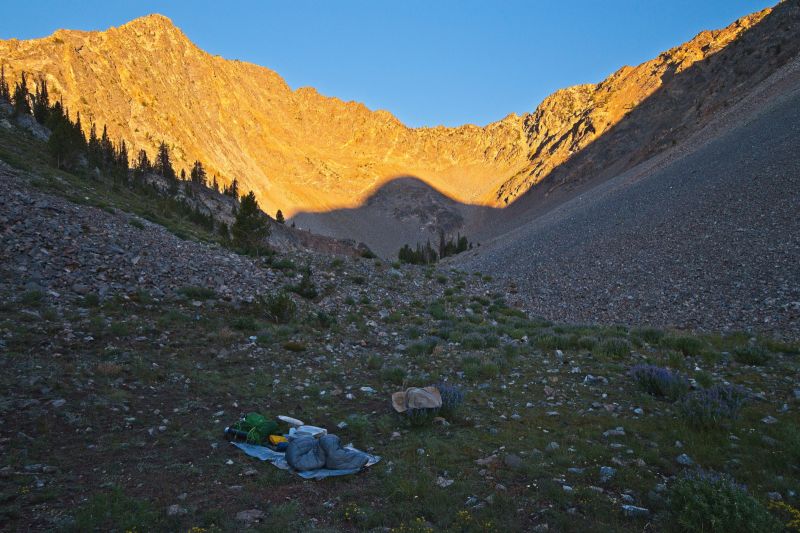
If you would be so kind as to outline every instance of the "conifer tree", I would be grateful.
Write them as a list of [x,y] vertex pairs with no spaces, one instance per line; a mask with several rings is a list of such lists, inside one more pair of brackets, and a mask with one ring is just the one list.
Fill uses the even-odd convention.
[[100,142],[100,149],[103,165],[107,168],[111,166],[115,161],[115,148],[108,134],[106,124],[104,126]]
[[9,85],[5,77],[4,63],[3,65],[0,65],[0,101],[11,102],[11,96],[10,92]]
[[276,213],[276,217],[275,218],[276,222],[283,224],[285,223],[285,219],[283,214],[281,210],[279,208]]
[[216,173],[213,178],[212,185],[213,190],[218,193],[220,192],[219,185],[217,178],[217,177]]
[[234,244],[246,253],[254,253],[259,254],[265,249],[264,240],[270,234],[267,218],[260,209],[254,193],[255,192],[251,191],[246,195],[242,196],[239,209],[234,223],[231,228]]
[[61,102],[56,102],[50,109],[48,113],[47,125],[51,131],[47,146],[58,168],[74,168],[79,160],[79,156],[85,152],[85,140],[81,131],[70,121],[68,113],[63,112]]
[[198,159],[194,164],[190,174],[191,183],[204,187],[207,185],[207,179],[206,172],[201,162]]
[[230,234],[228,226],[225,222],[220,222],[220,224],[218,230],[220,236],[224,241],[228,241],[230,238]]
[[152,172],[152,166],[145,150],[141,149],[138,154],[134,170],[134,175],[137,177],[141,177],[148,173]]
[[127,172],[129,165],[129,159],[127,147],[124,138],[120,142],[120,146],[116,156],[116,165],[121,169]]
[[235,177],[228,187],[224,190],[224,194],[225,194],[234,198],[238,198],[238,181]]
[[49,97],[46,80],[41,76],[37,85],[36,92],[33,104],[33,113],[34,117],[38,123],[43,124],[47,122],[50,111],[50,106]]
[[14,115],[17,116],[31,113],[30,101],[30,96],[27,85],[27,78],[25,73],[23,70],[20,81],[16,83],[13,97]]
[[68,168],[73,155],[76,151],[74,131],[71,125],[66,119],[56,124],[53,128],[47,143],[48,149],[52,155],[56,163],[57,168]]
[[90,132],[88,140],[88,156],[90,167],[97,167],[102,166],[102,158],[100,142],[97,136],[95,123],[92,120],[90,127]]
[[176,180],[177,178],[176,174],[171,162],[169,148],[163,140],[159,146],[158,153],[155,161],[154,168],[155,171],[164,177],[171,180]]
[[[82,127],[80,111],[77,111],[76,121],[73,126],[74,131],[76,137],[80,136],[82,147],[85,148],[86,142]],[[67,116],[68,119],[68,113]]]
[[61,101],[56,101],[49,110],[47,120],[45,124],[51,131],[60,123],[64,121],[68,120],[64,112],[63,105]]

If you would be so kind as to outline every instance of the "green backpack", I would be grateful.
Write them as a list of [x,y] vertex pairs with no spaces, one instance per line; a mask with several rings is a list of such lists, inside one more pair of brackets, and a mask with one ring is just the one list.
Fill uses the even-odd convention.
[[262,444],[268,439],[269,435],[277,433],[278,425],[274,420],[269,419],[258,413],[253,412],[248,414],[241,420],[235,424],[232,428],[236,430],[246,432],[247,436],[246,441],[252,444]]

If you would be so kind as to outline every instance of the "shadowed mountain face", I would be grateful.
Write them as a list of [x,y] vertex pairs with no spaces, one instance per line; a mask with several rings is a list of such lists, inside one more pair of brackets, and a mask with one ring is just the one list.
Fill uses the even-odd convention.
[[[788,2],[741,19],[723,30],[709,31],[636,67],[624,67],[603,82],[564,89],[551,95],[531,114],[509,117],[485,127],[408,128],[386,111],[371,111],[361,104],[326,97],[309,88],[291,90],[276,73],[258,66],[209,55],[192,44],[169,20],[156,14],[104,32],[59,31],[47,38],[28,41],[0,41],[0,57],[13,77],[22,69],[47,79],[53,96],[62,97],[71,112],[93,117],[98,124],[108,124],[110,135],[153,153],[161,138],[173,146],[177,166],[187,168],[198,158],[226,181],[238,177],[244,188],[254,190],[269,213],[279,209],[300,224],[328,234],[364,240],[375,249],[389,249],[385,242],[425,240],[429,231],[460,229],[492,236],[509,225],[484,225],[491,210],[466,208],[462,205],[505,207],[545,180],[552,184],[578,183],[592,177],[613,175],[683,139],[716,112],[737,99],[798,51],[797,4]],[[435,213],[410,213],[405,200],[384,198],[394,189],[381,187],[396,176],[413,176],[453,201],[435,200],[412,187],[419,199],[433,205]],[[371,216],[355,216],[363,206]],[[377,227],[396,234],[376,233]]]
[[310,229],[312,232],[333,235],[348,231],[356,241],[368,243],[373,251],[385,257],[394,256],[404,244],[430,240],[436,244],[440,230],[454,237],[458,232],[469,235],[479,227],[482,221],[490,219],[499,209],[486,206],[464,204],[455,201],[417,177],[403,176],[388,181],[369,195],[361,206],[330,211],[299,213],[291,220],[300,227]]

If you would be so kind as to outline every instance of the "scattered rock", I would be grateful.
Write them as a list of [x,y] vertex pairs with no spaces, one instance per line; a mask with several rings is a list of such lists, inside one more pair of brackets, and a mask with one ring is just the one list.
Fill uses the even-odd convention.
[[509,468],[513,470],[521,470],[524,466],[524,462],[522,458],[515,454],[507,454],[504,458],[504,464]]
[[445,418],[436,416],[433,420],[432,423],[439,426],[446,427],[450,425],[450,424]]
[[238,521],[243,522],[248,525],[259,522],[265,518],[265,513],[258,509],[251,509],[238,512],[234,518]]
[[442,488],[444,488],[448,487],[454,483],[454,479],[448,479],[442,476],[438,476],[437,480],[436,481],[436,485]]
[[608,431],[603,432],[603,436],[605,437],[620,436],[625,436],[625,431],[623,427],[615,427],[617,428],[606,430]]
[[600,482],[605,484],[609,482],[616,474],[616,469],[612,467],[606,466],[602,466],[600,469]]
[[487,466],[494,463],[498,461],[498,456],[496,455],[492,455],[490,456],[476,460],[475,463],[480,466]]
[[686,454],[684,453],[679,455],[676,459],[676,461],[680,464],[684,466],[690,466],[694,464],[694,461]]
[[583,383],[587,385],[598,385],[602,384],[603,385],[608,384],[608,379],[604,377],[600,376],[594,376],[589,374],[584,378]]
[[650,512],[647,508],[645,508],[627,504],[621,506],[623,512],[626,517],[636,518],[649,516]]
[[177,504],[171,504],[167,509],[167,516],[173,517],[178,516],[186,515],[189,511]]

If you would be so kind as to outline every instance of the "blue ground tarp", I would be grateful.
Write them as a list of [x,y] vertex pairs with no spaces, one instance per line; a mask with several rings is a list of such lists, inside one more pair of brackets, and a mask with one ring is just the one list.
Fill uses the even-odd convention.
[[[335,470],[327,469],[321,469],[306,471],[296,471],[292,469],[286,461],[284,453],[274,451],[266,447],[239,442],[232,442],[233,445],[240,449],[248,455],[264,461],[268,461],[278,468],[291,471],[306,479],[323,479],[328,477],[348,475],[356,473],[362,469]],[[381,458],[377,455],[365,454],[369,456],[369,460],[364,468],[369,467],[379,462]],[[355,450],[350,445],[345,448]]]

